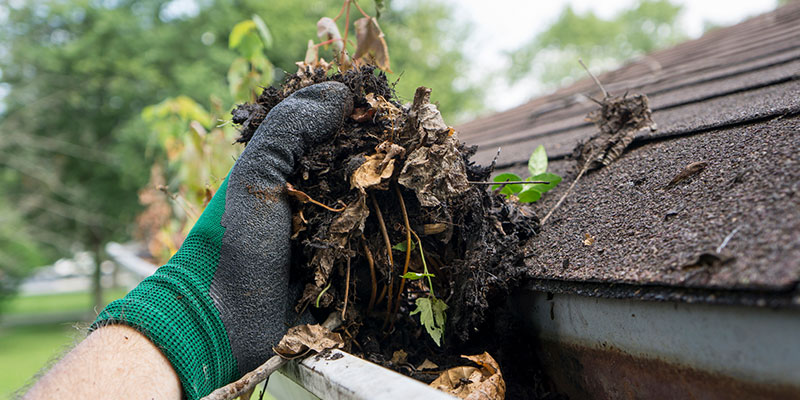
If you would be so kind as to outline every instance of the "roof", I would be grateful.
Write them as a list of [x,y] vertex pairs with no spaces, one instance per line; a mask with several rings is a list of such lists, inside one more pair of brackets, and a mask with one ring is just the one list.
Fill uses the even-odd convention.
[[[641,287],[692,288],[790,294],[790,301],[800,305],[796,290],[800,274],[800,72],[800,3],[796,2],[731,27],[714,30],[700,38],[649,55],[599,77],[610,93],[636,92],[648,95],[658,131],[640,131],[622,157],[611,165],[583,177],[531,244],[525,260],[537,282],[621,284],[633,291]],[[584,119],[597,106],[583,95],[603,96],[589,78],[510,110],[467,123],[457,128],[462,141],[480,146],[473,160],[488,165],[502,147],[496,170],[526,174],[527,159],[537,144],[546,145],[552,171],[565,175],[565,181],[536,204],[540,216],[550,209],[575,177],[575,161],[568,158],[577,144],[596,133],[594,125]],[[693,161],[707,163],[701,172],[669,188],[668,183]],[[591,246],[584,243],[587,234],[595,239]]]

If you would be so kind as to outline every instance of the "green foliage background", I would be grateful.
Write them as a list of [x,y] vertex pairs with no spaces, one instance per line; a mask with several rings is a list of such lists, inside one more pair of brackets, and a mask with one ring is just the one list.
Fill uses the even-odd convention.
[[508,74],[513,82],[527,76],[533,76],[550,88],[559,87],[578,77],[582,77],[585,73],[577,62],[580,57],[592,69],[610,69],[633,57],[673,45],[687,38],[677,21],[682,7],[667,0],[638,0],[632,8],[623,11],[608,19],[599,17],[591,11],[581,14],[575,12],[570,6],[566,6],[555,22],[520,48],[510,54],[512,65]]

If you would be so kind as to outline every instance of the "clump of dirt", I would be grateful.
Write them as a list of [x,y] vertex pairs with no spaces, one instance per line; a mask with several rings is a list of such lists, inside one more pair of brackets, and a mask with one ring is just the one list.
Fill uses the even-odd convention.
[[[476,165],[468,160],[476,152],[459,141],[457,133],[445,123],[435,105],[430,103],[430,89],[419,87],[411,104],[400,104],[384,74],[369,66],[334,74],[322,69],[303,68],[288,78],[281,88],[266,88],[255,104],[242,104],[233,111],[234,122],[241,125],[241,142],[246,143],[272,107],[297,89],[330,79],[346,84],[353,92],[354,112],[331,140],[306,151],[287,187],[294,200],[292,266],[306,287],[295,309],[323,315],[335,310],[344,314],[344,335],[355,354],[428,382],[437,376],[430,373],[464,363],[460,356],[467,351],[498,349],[504,338],[516,331],[503,309],[509,293],[525,275],[522,246],[539,231],[539,218],[506,201],[502,196],[470,181],[487,181],[492,169]],[[417,315],[410,315],[417,307],[417,300],[434,294],[448,305],[441,347],[434,343]],[[413,280],[400,278],[408,272],[422,273],[427,269],[433,277]],[[514,351],[497,358],[507,375],[505,361],[512,362]],[[425,359],[438,366],[431,370],[419,368]],[[401,360],[394,355],[398,349],[408,354]],[[514,383],[509,381],[509,394],[514,393]]]

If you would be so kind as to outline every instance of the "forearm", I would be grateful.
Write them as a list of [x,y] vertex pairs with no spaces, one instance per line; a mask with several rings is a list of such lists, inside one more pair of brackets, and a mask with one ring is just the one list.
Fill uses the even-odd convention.
[[71,351],[33,386],[23,399],[46,399],[50,398],[69,399],[105,398],[128,399],[181,399],[182,392],[178,377],[167,359],[153,343],[135,329],[122,325],[110,325],[96,330]]

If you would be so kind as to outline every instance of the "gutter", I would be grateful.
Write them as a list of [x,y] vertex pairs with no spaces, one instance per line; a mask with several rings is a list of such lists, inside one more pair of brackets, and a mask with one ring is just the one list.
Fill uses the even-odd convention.
[[772,309],[740,305],[696,304],[673,301],[650,301],[589,297],[573,294],[556,294],[527,289],[518,296],[518,311],[528,326],[531,338],[540,345],[539,357],[557,392],[567,394],[570,398],[593,399],[626,398],[649,399],[679,398],[726,399],[734,398],[763,399],[800,398],[800,311],[795,307]]

